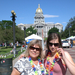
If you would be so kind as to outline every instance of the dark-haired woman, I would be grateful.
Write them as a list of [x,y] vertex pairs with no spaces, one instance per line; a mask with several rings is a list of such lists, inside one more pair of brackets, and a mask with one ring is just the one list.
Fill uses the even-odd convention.
[[65,75],[67,70],[67,67],[68,69],[72,75],[75,75],[75,64],[72,59],[72,58],[68,52],[63,50],[60,36],[58,36],[60,35],[56,33],[52,33],[48,36],[47,41],[47,48],[48,50],[44,53],[46,54],[44,62],[46,70],[46,74],[49,75]]

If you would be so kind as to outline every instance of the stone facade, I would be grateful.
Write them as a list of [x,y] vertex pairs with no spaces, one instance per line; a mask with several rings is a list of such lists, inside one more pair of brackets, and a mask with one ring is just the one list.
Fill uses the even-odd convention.
[[21,24],[23,23],[16,25],[23,30],[24,30],[24,26],[26,26],[26,28],[29,28],[30,26],[35,27],[36,30],[37,28],[37,33],[35,33],[43,38],[49,36],[47,34],[50,29],[54,27],[58,28],[60,33],[63,29],[63,25],[59,23],[53,24],[55,23],[45,23],[42,9],[41,10],[40,5],[38,5],[38,9],[37,7],[34,19],[36,20],[34,20],[34,24]]

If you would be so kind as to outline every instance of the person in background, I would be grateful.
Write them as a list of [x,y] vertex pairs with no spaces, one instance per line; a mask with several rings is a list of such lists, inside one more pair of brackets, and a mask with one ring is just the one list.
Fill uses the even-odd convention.
[[[74,63],[72,58],[68,52],[63,50],[60,36],[58,36],[60,35],[56,33],[53,33],[49,34],[49,35],[47,39],[47,50],[43,51],[44,60],[44,64],[46,71],[46,75],[65,75],[67,70],[68,69],[72,75],[75,75],[75,70],[74,72],[75,68],[75,63]],[[23,57],[25,55],[22,55],[19,57]]]
[[70,47],[71,47],[71,43],[70,39],[66,40],[68,41]]
[[14,68],[11,74],[12,75],[45,75],[46,72],[43,62],[42,58],[43,59],[42,51],[42,47],[40,41],[38,40],[32,40],[28,45],[27,49],[25,53],[25,56],[24,57],[19,59],[15,64]]
[[71,43],[71,49],[73,46],[73,41],[74,40],[70,39]]

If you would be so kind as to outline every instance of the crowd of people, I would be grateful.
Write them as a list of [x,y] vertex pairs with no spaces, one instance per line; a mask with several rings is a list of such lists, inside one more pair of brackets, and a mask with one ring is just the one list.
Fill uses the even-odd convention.
[[22,54],[17,62],[15,63],[14,68],[11,74],[12,75],[65,75],[67,70],[68,69],[72,75],[75,75],[75,70],[74,72],[75,68],[75,63],[74,63],[72,58],[70,54],[66,51],[63,50],[60,36],[58,36],[60,35],[56,33],[52,33],[48,36],[46,44],[47,50],[42,50],[42,48],[41,44],[39,40],[33,40],[29,43],[26,51],[25,54]]

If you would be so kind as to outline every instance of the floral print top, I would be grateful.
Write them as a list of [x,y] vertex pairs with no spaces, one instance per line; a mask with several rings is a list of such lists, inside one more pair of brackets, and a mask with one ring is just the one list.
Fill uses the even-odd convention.
[[[26,57],[24,57],[22,58],[15,63],[14,68],[18,70],[21,74],[22,75],[35,75],[35,73],[31,65],[28,57],[24,58]],[[42,75],[41,70],[39,63],[36,65],[34,64],[35,67],[37,72],[38,72],[38,75]],[[46,72],[43,62],[42,63],[44,71],[45,74]]]

